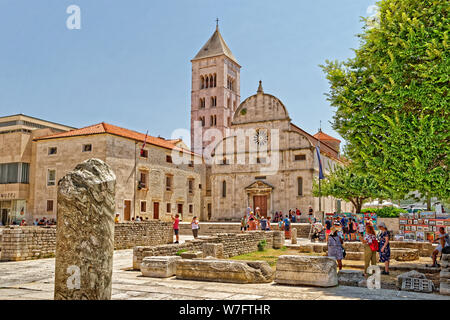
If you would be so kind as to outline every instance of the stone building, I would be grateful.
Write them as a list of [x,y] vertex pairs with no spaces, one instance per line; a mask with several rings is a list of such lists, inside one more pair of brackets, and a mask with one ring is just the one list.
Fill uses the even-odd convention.
[[34,175],[36,168],[33,161],[34,155],[32,152],[32,140],[37,137],[50,134],[68,131],[75,128],[20,114],[0,117],[0,222],[4,225],[9,224],[15,221],[19,222],[31,212],[32,208],[32,204],[29,199],[32,192],[30,184],[30,178]]
[[[340,141],[321,132],[313,136],[292,123],[287,111],[282,102],[276,97],[263,93],[261,84],[257,95],[250,97],[240,104],[240,66],[216,26],[215,32],[192,60],[191,123],[191,149],[197,153],[202,153],[206,162],[206,190],[204,201],[208,220],[238,220],[247,207],[260,207],[264,213],[272,214],[276,211],[287,213],[289,209],[297,208],[306,213],[310,205],[315,211],[319,211],[319,199],[312,196],[313,178],[318,175],[318,162],[314,147],[321,141],[321,159],[326,172],[333,164],[340,163],[339,156]],[[266,148],[271,142],[270,130],[279,131],[279,153],[280,159],[276,161],[277,170],[269,172],[261,169],[271,167],[263,162],[270,159],[271,148],[267,157],[261,158],[253,151],[252,142],[266,139]],[[326,212],[338,210],[349,211],[353,208],[348,204],[332,198],[322,198],[321,209]],[[237,138],[236,130],[247,131],[247,144]],[[235,150],[245,144],[246,150]],[[233,150],[227,149],[230,144],[234,146]],[[209,160],[213,154],[212,164]],[[251,161],[249,154],[253,157]]]
[[[178,213],[186,220],[196,216],[201,217],[202,207],[202,185],[205,185],[203,165],[194,164],[196,155],[187,149],[181,140],[169,140],[154,137],[105,123],[101,123],[73,131],[36,138],[33,146],[36,157],[35,163],[38,169],[32,183],[32,200],[34,204],[33,218],[45,217],[50,218],[56,216],[57,190],[57,183],[64,175],[82,161],[91,158],[98,158],[109,164],[116,175],[116,213],[120,214],[120,221],[128,221],[138,216],[150,219],[170,220],[170,216]],[[182,163],[178,161],[179,155],[184,156],[187,160]]]
[[[211,173],[212,203],[212,220],[237,220],[241,218],[247,207],[260,208],[263,215],[273,217],[276,211],[281,211],[285,214],[291,209],[299,208],[305,217],[311,205],[316,213],[319,209],[319,199],[312,195],[313,180],[318,177],[319,164],[316,149],[319,144],[319,140],[292,123],[287,110],[283,103],[275,96],[264,93],[260,82],[257,93],[243,101],[234,113],[231,125],[230,135],[222,140],[214,149]],[[339,158],[339,140],[326,135],[333,145],[326,141],[320,141],[320,155],[323,169],[326,174],[335,164],[343,165]],[[322,197],[321,209],[326,212],[332,212],[337,210],[352,211],[352,205],[330,197]]]

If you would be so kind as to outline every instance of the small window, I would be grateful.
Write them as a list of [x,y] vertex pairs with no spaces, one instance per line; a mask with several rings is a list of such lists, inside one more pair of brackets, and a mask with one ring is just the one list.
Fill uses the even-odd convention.
[[55,186],[56,182],[56,170],[48,170],[47,179],[47,186]]
[[140,206],[140,212],[143,213],[147,212],[147,210],[146,206],[147,202],[145,201],[141,201]]
[[84,147],[83,148],[82,151],[85,152],[91,152],[92,150],[92,144],[86,144],[82,146]]
[[193,212],[193,206],[191,203],[189,206],[189,213],[192,214]]
[[148,158],[148,150],[142,149],[141,148],[140,155],[142,158]]
[[54,204],[53,200],[47,200],[47,212],[53,212],[53,204]]
[[172,176],[166,176],[166,191],[171,191],[172,189]]
[[166,155],[166,162],[171,163],[172,163],[172,157],[170,155]]
[[302,196],[303,194],[303,180],[300,176],[298,179],[297,177],[298,191],[298,196]]
[[202,184],[199,184],[199,189],[202,189]]
[[147,188],[147,173],[141,172],[140,171],[140,176],[138,189]]
[[221,163],[219,164],[224,165],[228,165],[229,164],[229,160],[225,157],[221,160]]
[[266,158],[263,158],[257,157],[257,163],[260,164],[265,164],[266,162]]
[[49,147],[48,150],[48,155],[52,155],[57,154],[57,147]]
[[167,203],[166,209],[167,213],[171,213],[171,203]]
[[194,192],[194,181],[193,179],[189,179],[188,182],[188,189],[190,194],[193,194]]
[[299,161],[306,160],[306,155],[302,154],[297,154],[299,155],[295,155],[294,159],[295,161]]
[[222,183],[222,197],[225,198],[226,196],[226,183],[225,179]]

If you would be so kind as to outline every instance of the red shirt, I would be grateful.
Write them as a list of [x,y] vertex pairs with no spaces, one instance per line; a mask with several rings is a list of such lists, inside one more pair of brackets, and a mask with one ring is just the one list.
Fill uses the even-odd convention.
[[175,220],[173,224],[173,229],[179,229],[179,218],[175,218]]

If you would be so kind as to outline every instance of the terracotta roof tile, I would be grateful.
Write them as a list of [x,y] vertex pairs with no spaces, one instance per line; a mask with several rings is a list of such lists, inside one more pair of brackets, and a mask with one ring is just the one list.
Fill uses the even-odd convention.
[[[79,129],[73,130],[66,132],[36,138],[33,140],[43,140],[61,138],[80,136],[86,135],[103,134],[105,133],[119,136],[131,139],[136,141],[143,142],[145,138],[145,134],[102,122],[102,123],[97,124]],[[170,140],[166,140],[162,138],[155,137],[147,135],[146,143],[157,146],[172,150],[176,150],[192,154],[196,154],[189,150],[183,149],[175,145],[175,143],[179,142],[179,139]]]
[[317,132],[319,133],[314,134],[314,137],[322,141],[323,140],[331,140],[341,142],[340,140],[333,137],[321,131]]

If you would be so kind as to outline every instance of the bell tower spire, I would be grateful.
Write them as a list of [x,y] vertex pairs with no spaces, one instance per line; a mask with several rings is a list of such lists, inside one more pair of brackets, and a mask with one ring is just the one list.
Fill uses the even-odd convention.
[[[192,65],[191,115],[191,147],[192,151],[202,154],[204,149],[211,143],[218,143],[221,138],[210,141],[204,141],[203,137],[206,131],[210,129],[220,130],[223,138],[228,136],[228,130],[231,126],[231,120],[234,113],[240,103],[240,66],[233,54],[225,42],[219,30],[219,20],[217,17],[216,22],[216,28],[213,34],[191,61]],[[201,135],[198,131],[202,131]]]

